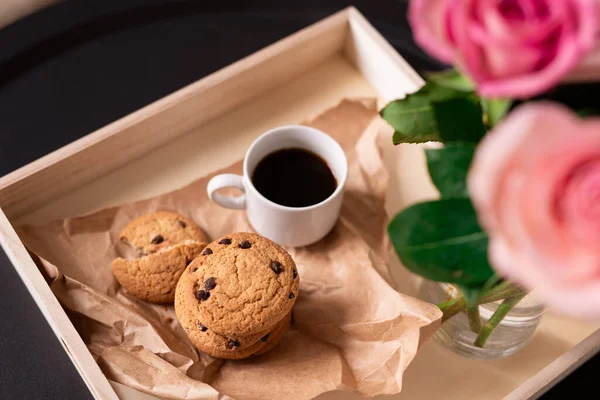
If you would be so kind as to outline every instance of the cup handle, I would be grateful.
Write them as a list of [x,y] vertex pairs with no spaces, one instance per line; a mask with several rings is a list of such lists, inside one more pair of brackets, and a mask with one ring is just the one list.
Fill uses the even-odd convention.
[[215,192],[219,189],[229,187],[239,188],[244,193],[243,177],[235,174],[222,174],[214,177],[208,182],[207,189],[208,195],[211,200],[223,207],[235,209],[246,209],[246,198],[245,194],[238,196],[225,196]]

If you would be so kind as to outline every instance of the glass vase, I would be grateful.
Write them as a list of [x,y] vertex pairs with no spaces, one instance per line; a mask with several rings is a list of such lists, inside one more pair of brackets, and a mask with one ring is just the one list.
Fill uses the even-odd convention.
[[[522,299],[506,316],[492,332],[482,348],[475,345],[478,334],[472,330],[467,313],[463,311],[445,321],[435,335],[435,339],[444,346],[465,357],[480,359],[494,359],[509,356],[524,347],[535,331],[545,310],[544,306],[530,294]],[[460,294],[455,286],[448,284],[424,280],[420,288],[420,297],[424,300],[436,304],[450,300]],[[500,301],[479,305],[479,312],[482,325],[486,323],[501,303]]]

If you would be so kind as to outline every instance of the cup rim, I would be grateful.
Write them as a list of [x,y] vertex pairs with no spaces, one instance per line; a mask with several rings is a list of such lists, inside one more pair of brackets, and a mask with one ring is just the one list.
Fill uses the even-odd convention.
[[[293,124],[276,127],[267,131],[254,140],[246,152],[243,164],[243,176],[250,190],[262,200],[266,202],[270,205],[280,210],[294,212],[299,212],[312,210],[329,202],[340,194],[345,186],[348,174],[348,161],[344,151],[338,142],[329,135],[318,129],[309,126]],[[333,193],[325,199],[318,203],[309,206],[301,207],[292,207],[281,205],[270,200],[260,193],[253,184],[248,169],[248,157],[260,142],[273,135],[277,134],[281,131],[289,129],[299,129],[304,130],[315,136],[320,136],[331,142],[331,144],[342,156],[345,165],[343,177],[339,181],[337,186]],[[329,160],[325,160],[330,169]]]

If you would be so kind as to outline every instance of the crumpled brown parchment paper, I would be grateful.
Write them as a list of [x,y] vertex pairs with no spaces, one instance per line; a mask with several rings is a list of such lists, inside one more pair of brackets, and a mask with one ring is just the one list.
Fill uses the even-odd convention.
[[[243,211],[220,208],[207,198],[206,185],[211,176],[197,180],[185,188],[150,199],[99,211],[86,216],[55,221],[42,226],[21,226],[19,233],[27,247],[39,257],[51,281],[51,288],[66,310],[108,379],[163,398],[192,399],[216,399],[224,395],[239,399],[310,399],[330,390],[352,391],[368,396],[397,393],[401,390],[402,376],[421,344],[432,335],[439,325],[440,313],[436,307],[395,291],[386,259],[390,244],[385,231],[387,217],[383,207],[388,180],[378,146],[380,132],[383,125],[372,102],[343,101],[336,107],[326,111],[308,124],[332,135],[345,150],[349,161],[349,173],[340,220],[335,228],[323,241],[305,248],[289,249],[301,276],[301,289],[293,314],[294,326],[276,349],[265,355],[240,361],[226,361],[214,359],[195,350],[178,324],[172,306],[154,305],[135,299],[120,288],[111,271],[111,262],[117,255],[115,247],[120,230],[131,220],[149,212],[161,209],[173,210],[194,219],[212,239],[233,232],[251,230]],[[241,173],[241,161],[219,172]]]

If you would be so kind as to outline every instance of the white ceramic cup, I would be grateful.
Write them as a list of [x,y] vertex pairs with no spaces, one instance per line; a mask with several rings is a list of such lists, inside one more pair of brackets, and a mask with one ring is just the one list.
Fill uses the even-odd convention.
[[[304,246],[320,240],[333,228],[339,216],[348,169],[347,159],[340,145],[332,138],[320,130],[300,125],[290,125],[273,129],[263,134],[252,143],[245,156],[243,166],[243,176],[232,174],[222,174],[211,179],[207,187],[208,194],[211,200],[224,207],[238,209],[246,209],[248,220],[257,233],[281,245],[293,247]],[[328,198],[321,202],[307,207],[289,207],[272,202],[261,194],[252,183],[252,175],[257,164],[268,154],[287,148],[299,148],[311,151],[326,161],[337,182],[337,188]],[[241,196],[233,197],[221,195],[217,190],[228,187],[238,188],[244,192]]]

